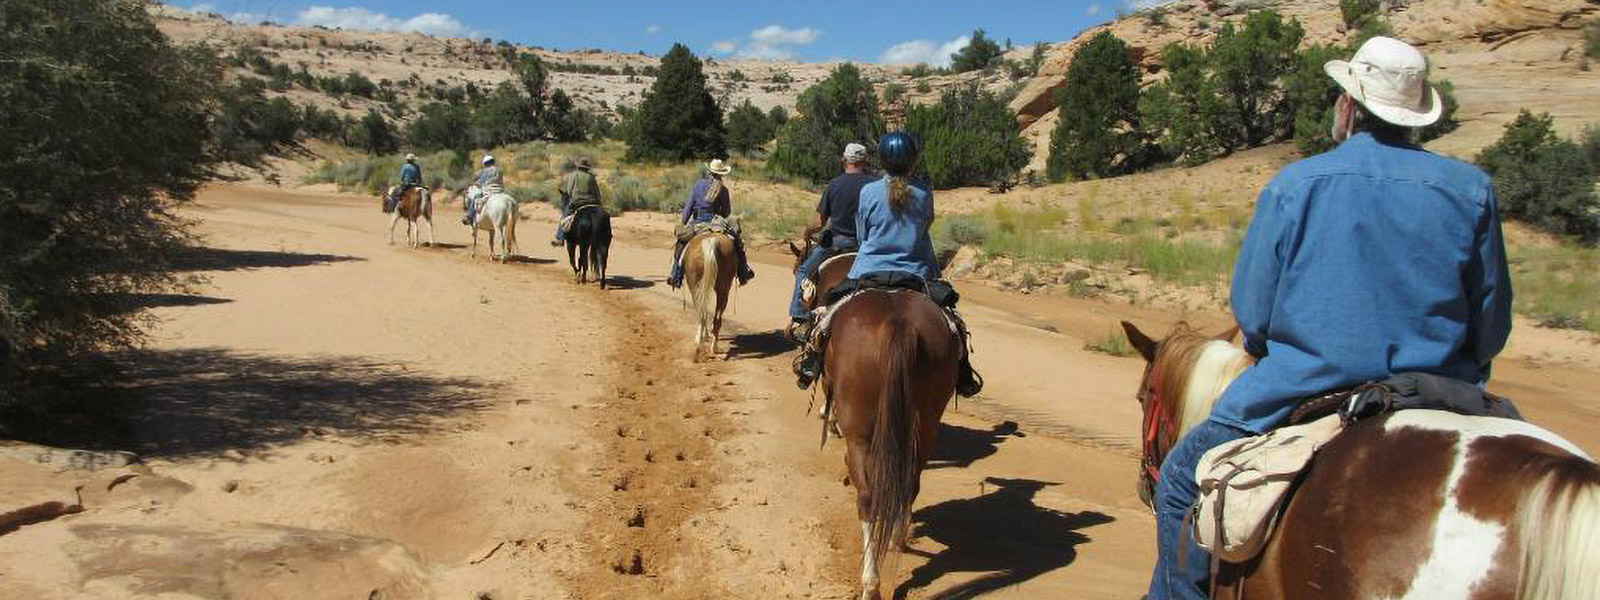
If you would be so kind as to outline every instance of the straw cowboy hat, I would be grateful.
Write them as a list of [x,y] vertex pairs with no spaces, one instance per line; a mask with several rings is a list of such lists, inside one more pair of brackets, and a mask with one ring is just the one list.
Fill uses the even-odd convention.
[[726,175],[730,173],[732,169],[731,166],[721,159],[712,159],[707,165],[707,170],[712,173],[718,175]]
[[582,169],[592,169],[592,162],[590,158],[585,156],[580,156],[574,160],[574,167]]
[[1354,99],[1379,118],[1390,123],[1406,127],[1423,127],[1436,122],[1443,113],[1443,104],[1437,91],[1427,83],[1428,66],[1425,56],[1416,48],[1399,40],[1379,36],[1365,42],[1350,61],[1336,60],[1325,63],[1324,70]]
[[408,153],[404,156],[406,161],[413,161],[417,160],[417,156],[413,153]]

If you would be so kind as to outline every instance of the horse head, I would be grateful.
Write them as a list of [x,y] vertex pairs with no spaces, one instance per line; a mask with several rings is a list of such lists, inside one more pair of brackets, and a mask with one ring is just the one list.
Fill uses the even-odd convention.
[[[1207,336],[1180,322],[1164,338],[1157,340],[1145,334],[1129,321],[1122,321],[1121,325],[1130,343],[1147,363],[1136,397],[1142,408],[1140,481],[1138,490],[1142,502],[1153,509],[1154,489],[1160,478],[1160,467],[1166,455],[1185,430],[1207,414],[1216,395],[1250,362],[1249,357],[1229,343],[1224,348],[1211,343],[1216,341],[1229,342],[1240,332],[1237,326],[1214,336]],[[1196,372],[1196,365],[1203,354],[1212,351],[1237,353],[1233,360],[1222,361],[1223,368],[1218,372]],[[1191,388],[1210,397],[1195,398]]]
[[813,239],[806,238],[806,246],[802,248],[794,244],[793,241],[785,240],[785,243],[790,251],[795,257],[795,261],[792,270],[793,274],[798,272],[805,258],[810,252],[816,243]]

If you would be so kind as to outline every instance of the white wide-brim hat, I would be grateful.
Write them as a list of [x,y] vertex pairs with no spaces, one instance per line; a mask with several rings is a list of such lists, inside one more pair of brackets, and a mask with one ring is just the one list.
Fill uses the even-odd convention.
[[1426,58],[1417,48],[1398,40],[1379,36],[1365,42],[1350,61],[1335,60],[1325,63],[1324,69],[1350,96],[1379,118],[1390,123],[1406,127],[1422,127],[1435,123],[1442,115],[1443,103],[1436,89],[1427,83],[1428,68]]
[[707,170],[712,173],[719,175],[726,175],[732,172],[731,165],[720,159],[712,159],[707,165]]
[[413,153],[407,153],[404,160],[411,161],[417,160],[417,156]]
[[482,158],[481,162],[486,165],[490,163],[495,161],[494,156],[485,154]]

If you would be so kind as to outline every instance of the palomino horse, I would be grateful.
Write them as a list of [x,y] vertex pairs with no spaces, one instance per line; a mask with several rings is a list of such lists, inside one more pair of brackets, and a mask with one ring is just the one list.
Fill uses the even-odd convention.
[[[416,222],[420,218],[426,222],[428,230],[428,246],[435,244],[432,215],[431,192],[426,188],[414,187],[406,190],[400,197],[392,212],[388,243],[392,245],[394,241],[393,228],[403,216],[407,222],[407,242],[409,247],[414,248],[420,246],[421,226]],[[384,207],[388,208],[387,198],[395,195],[398,185],[389,189],[382,199]]]
[[[1214,584],[1214,597],[1277,598],[1569,599],[1600,598],[1600,468],[1573,444],[1547,431],[1521,421],[1426,410],[1406,410],[1357,422],[1319,450],[1262,553],[1248,563],[1221,565]],[[1188,428],[1206,419],[1212,404],[1229,383],[1253,361],[1224,338],[1205,337],[1184,326],[1157,342],[1123,321],[1129,340],[1149,362],[1138,396],[1144,410],[1142,488],[1149,489],[1169,448]]]
[[565,237],[570,265],[574,271],[575,281],[586,284],[591,266],[597,272],[600,289],[606,289],[606,271],[612,234],[609,214],[600,205],[586,205],[577,209],[571,217],[571,226]]
[[714,356],[723,315],[728,303],[737,265],[731,238],[722,233],[708,231],[693,237],[685,246],[680,259],[683,263],[684,279],[697,315],[697,331],[694,359]]
[[950,328],[942,309],[921,292],[872,290],[857,294],[833,312],[820,384],[833,408],[832,413],[847,446],[846,463],[850,480],[856,491],[856,502],[863,538],[860,598],[880,600],[879,573],[881,560],[891,547],[903,548],[913,503],[919,491],[921,472],[932,453],[942,413],[953,395],[962,345]]
[[[519,204],[515,198],[502,192],[488,194],[479,210],[471,227],[473,240],[470,256],[475,259],[480,231],[487,231],[489,235],[488,243],[491,260],[507,261],[514,252],[518,251],[515,234],[515,227],[519,217]],[[476,185],[467,191],[467,198],[475,195]]]

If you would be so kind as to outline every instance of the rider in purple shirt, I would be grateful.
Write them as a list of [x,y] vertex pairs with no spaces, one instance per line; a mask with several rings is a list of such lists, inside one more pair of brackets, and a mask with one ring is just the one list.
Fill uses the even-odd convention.
[[[728,218],[731,213],[731,196],[723,180],[731,171],[731,166],[721,159],[714,159],[708,163],[706,175],[694,184],[680,214],[679,225],[688,227],[712,221],[716,217]],[[742,240],[733,232],[729,231],[737,259],[739,280],[742,286],[755,276],[748,264]],[[672,270],[666,282],[675,289],[682,284],[683,270],[681,255],[688,239],[680,237],[674,248]]]

